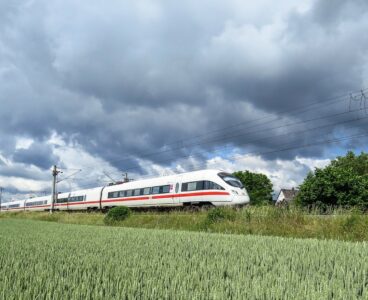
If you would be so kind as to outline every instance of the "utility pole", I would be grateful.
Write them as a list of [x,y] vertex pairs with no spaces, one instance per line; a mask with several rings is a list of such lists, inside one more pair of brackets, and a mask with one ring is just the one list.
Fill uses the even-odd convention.
[[54,205],[56,201],[57,197],[57,192],[56,188],[57,180],[57,176],[60,172],[59,170],[58,172],[56,165],[53,166],[52,174],[53,178],[52,187],[51,204],[50,214],[52,214],[54,209]]
[[2,203],[2,195],[3,189],[4,188],[0,187],[0,211],[1,213]]

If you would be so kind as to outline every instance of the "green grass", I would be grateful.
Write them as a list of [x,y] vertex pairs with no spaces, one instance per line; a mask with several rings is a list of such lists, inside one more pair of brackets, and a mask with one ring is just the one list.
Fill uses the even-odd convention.
[[153,230],[98,226],[84,226],[6,218],[1,218],[0,226],[0,299],[349,299],[368,299],[367,281],[368,275],[368,243],[290,239],[272,237],[214,234],[166,230]]
[[[255,234],[259,235],[304,238],[331,239],[350,241],[368,241],[368,215],[360,214],[353,210],[336,210],[330,211],[328,215],[320,215],[318,211],[308,212],[303,211],[296,208],[284,209],[267,207],[249,207],[241,209],[235,211],[235,216],[234,220],[226,220],[211,223],[207,221],[207,217],[208,211],[198,211],[198,212],[174,210],[163,212],[154,211],[144,212],[135,211],[129,218],[123,221],[116,223],[115,226],[135,228],[168,229],[194,231],[200,231],[220,233],[243,234]],[[99,225],[103,226],[104,214],[98,213],[77,213],[57,212],[51,215],[45,212],[41,213],[6,213],[0,214],[0,218],[21,218],[72,224]]]

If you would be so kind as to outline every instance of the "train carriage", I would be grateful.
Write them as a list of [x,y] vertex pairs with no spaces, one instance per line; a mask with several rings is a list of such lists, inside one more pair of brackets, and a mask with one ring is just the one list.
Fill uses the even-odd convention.
[[[109,186],[101,187],[58,194],[54,207],[55,210],[89,210],[106,209],[117,206],[140,207],[149,207],[199,205],[212,205],[216,206],[235,205],[243,205],[249,203],[249,197],[245,188],[239,180],[231,174],[218,170],[203,170],[143,180],[131,181]],[[1,211],[17,211],[21,210],[32,211],[40,211],[49,210],[51,206],[51,196],[46,196],[8,203]]]
[[54,206],[56,210],[90,210],[99,208],[99,205],[101,197],[101,191],[104,187],[99,187],[97,188],[81,190],[67,193],[62,193],[58,194],[56,202]]
[[216,206],[227,205],[239,205],[249,203],[249,197],[245,189],[239,180],[230,174],[217,170],[203,170],[201,171],[192,172],[152,179],[129,182],[105,188],[102,194],[102,207],[108,207],[122,205],[135,207],[142,206],[173,206],[192,205],[211,204]]
[[[8,203],[7,202],[6,209],[5,211],[23,211],[24,209],[24,200],[19,200],[21,201],[16,201]],[[3,207],[2,210],[3,212]]]
[[24,205],[25,211],[45,211],[49,210],[51,203],[51,196],[41,196],[43,197],[38,197],[27,199],[24,201]]

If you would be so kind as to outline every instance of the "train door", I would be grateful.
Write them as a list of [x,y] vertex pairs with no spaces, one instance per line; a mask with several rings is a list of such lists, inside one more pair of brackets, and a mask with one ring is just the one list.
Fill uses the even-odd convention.
[[180,184],[179,182],[175,182],[173,185],[174,190],[173,193],[173,204],[179,204],[180,202],[180,196],[179,198],[180,190]]
[[66,202],[66,210],[70,210],[71,209],[69,203],[69,201],[71,193],[69,193],[66,200],[67,204]]
[[181,203],[180,193],[181,191],[181,176],[178,176],[173,184],[174,191],[173,192],[173,204],[177,205]]

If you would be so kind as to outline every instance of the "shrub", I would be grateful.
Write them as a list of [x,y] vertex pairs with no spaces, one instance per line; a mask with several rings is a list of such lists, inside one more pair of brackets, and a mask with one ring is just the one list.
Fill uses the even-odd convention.
[[272,198],[273,186],[271,181],[266,175],[259,173],[255,173],[248,171],[239,171],[232,174],[236,177],[242,182],[246,189],[249,195],[251,204],[260,205],[266,205],[272,202]]
[[111,209],[109,211],[106,215],[104,219],[104,223],[107,224],[113,224],[119,221],[122,221],[126,219],[131,215],[131,211],[130,208],[123,206],[119,206]]
[[339,157],[326,167],[322,169],[317,168],[314,172],[308,174],[300,188],[300,192],[297,196],[296,202],[301,205],[307,207],[317,207],[321,212],[326,213],[330,207],[358,207],[363,210],[368,209],[368,154],[363,153],[356,157],[351,151],[344,157]]
[[209,223],[213,223],[225,220],[232,221],[233,221],[236,219],[236,215],[235,211],[231,208],[220,207],[216,207],[216,208],[210,210],[207,215],[207,222]]

